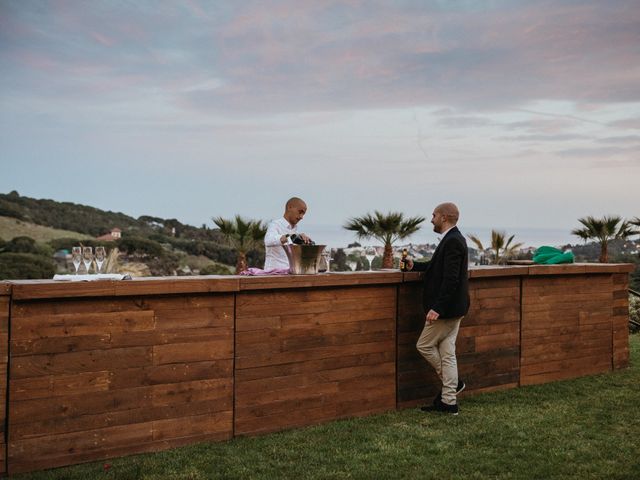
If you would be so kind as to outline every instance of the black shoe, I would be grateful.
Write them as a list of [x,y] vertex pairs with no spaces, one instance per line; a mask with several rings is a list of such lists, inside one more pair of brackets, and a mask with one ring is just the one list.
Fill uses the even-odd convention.
[[449,405],[441,402],[431,405],[426,405],[421,407],[421,411],[426,412],[433,412],[444,413],[454,415],[459,415],[459,409],[457,404]]
[[[459,379],[458,382],[455,393],[456,395],[460,393],[466,388],[466,384],[463,380]],[[442,391],[440,390],[436,396],[433,401],[433,405],[435,405],[439,403],[442,403],[441,400]]]
[[466,387],[466,385],[464,381],[460,379],[459,378],[456,390],[456,395],[462,392]]

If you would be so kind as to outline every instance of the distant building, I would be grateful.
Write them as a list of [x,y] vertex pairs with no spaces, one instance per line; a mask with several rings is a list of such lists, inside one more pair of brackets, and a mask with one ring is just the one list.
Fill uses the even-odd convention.
[[96,240],[105,241],[116,241],[120,239],[121,237],[121,230],[116,227],[112,229],[110,233],[97,237]]

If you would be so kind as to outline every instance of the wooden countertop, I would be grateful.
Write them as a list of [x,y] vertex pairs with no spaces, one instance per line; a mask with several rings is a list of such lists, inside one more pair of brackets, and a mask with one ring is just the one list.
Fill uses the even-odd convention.
[[[78,282],[43,280],[20,280],[0,282],[0,295],[12,295],[14,300],[50,298],[155,295],[189,293],[233,292],[270,289],[280,289],[387,284],[394,284],[419,281],[422,274],[415,272],[403,273],[397,270],[367,272],[335,272],[328,274],[305,275],[255,276],[220,276],[216,275],[188,277],[147,277],[121,281],[106,280],[85,282]],[[634,270],[634,264],[590,264],[579,264],[520,266],[474,266],[469,269],[469,278],[503,277],[543,275],[565,275],[627,273]]]

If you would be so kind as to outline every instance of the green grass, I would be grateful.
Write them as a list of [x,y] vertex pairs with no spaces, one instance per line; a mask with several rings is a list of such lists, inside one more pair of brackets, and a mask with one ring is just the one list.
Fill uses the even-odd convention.
[[565,478],[588,479],[640,479],[640,336],[631,336],[632,367],[625,370],[573,380],[467,397],[461,400],[461,414],[457,417],[424,414],[415,408],[366,418],[338,421],[325,425],[253,438],[237,438],[227,442],[194,445],[165,452],[109,460],[110,470],[104,473],[102,462],[13,477],[24,479],[270,479],[548,479]]
[[69,238],[84,239],[93,237],[80,233],[71,231],[55,229],[50,227],[43,226],[21,221],[17,219],[8,217],[0,216],[0,238],[7,241],[19,236],[28,236],[39,242],[47,242],[50,240],[58,238]]

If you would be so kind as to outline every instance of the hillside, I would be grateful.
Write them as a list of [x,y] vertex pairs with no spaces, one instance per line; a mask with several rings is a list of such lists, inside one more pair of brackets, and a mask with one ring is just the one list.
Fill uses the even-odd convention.
[[21,196],[14,191],[8,194],[0,194],[0,215],[16,218],[23,221],[59,229],[79,232],[93,237],[109,232],[113,226],[117,226],[123,230],[137,230],[144,229],[144,223],[124,214],[101,210],[93,207],[67,202],[59,202],[47,199],[37,199]]
[[[64,249],[68,251],[81,240],[85,246],[103,245],[109,249],[117,248],[120,253],[118,260],[121,268],[135,269],[136,275],[162,275],[229,274],[236,262],[236,252],[231,249],[217,228],[197,227],[184,224],[175,219],[163,219],[158,217],[142,216],[137,219],[120,212],[104,211],[93,207],[67,202],[23,197],[14,191],[8,194],[0,194],[0,278],[51,278],[54,252]],[[94,238],[111,231],[115,226],[122,230],[122,238],[112,242],[99,241]],[[259,251],[250,251],[247,256],[251,265],[263,265],[265,255]],[[69,271],[69,264],[57,260],[56,268],[59,273]]]
[[105,211],[94,207],[68,202],[60,202],[48,199],[38,199],[22,196],[15,190],[7,194],[0,193],[0,216],[15,218],[22,221],[61,230],[77,232],[94,237],[110,232],[113,227],[117,227],[129,235],[146,238],[152,235],[164,235],[185,239],[214,241],[222,244],[224,240],[217,229],[210,229],[205,226],[197,227],[181,223],[176,219],[165,219],[149,216],[141,216],[137,219],[120,212]]
[[0,238],[7,241],[20,236],[27,236],[39,242],[45,243],[55,239],[64,238],[87,239],[93,237],[81,233],[67,230],[63,230],[22,221],[14,218],[0,216]]

